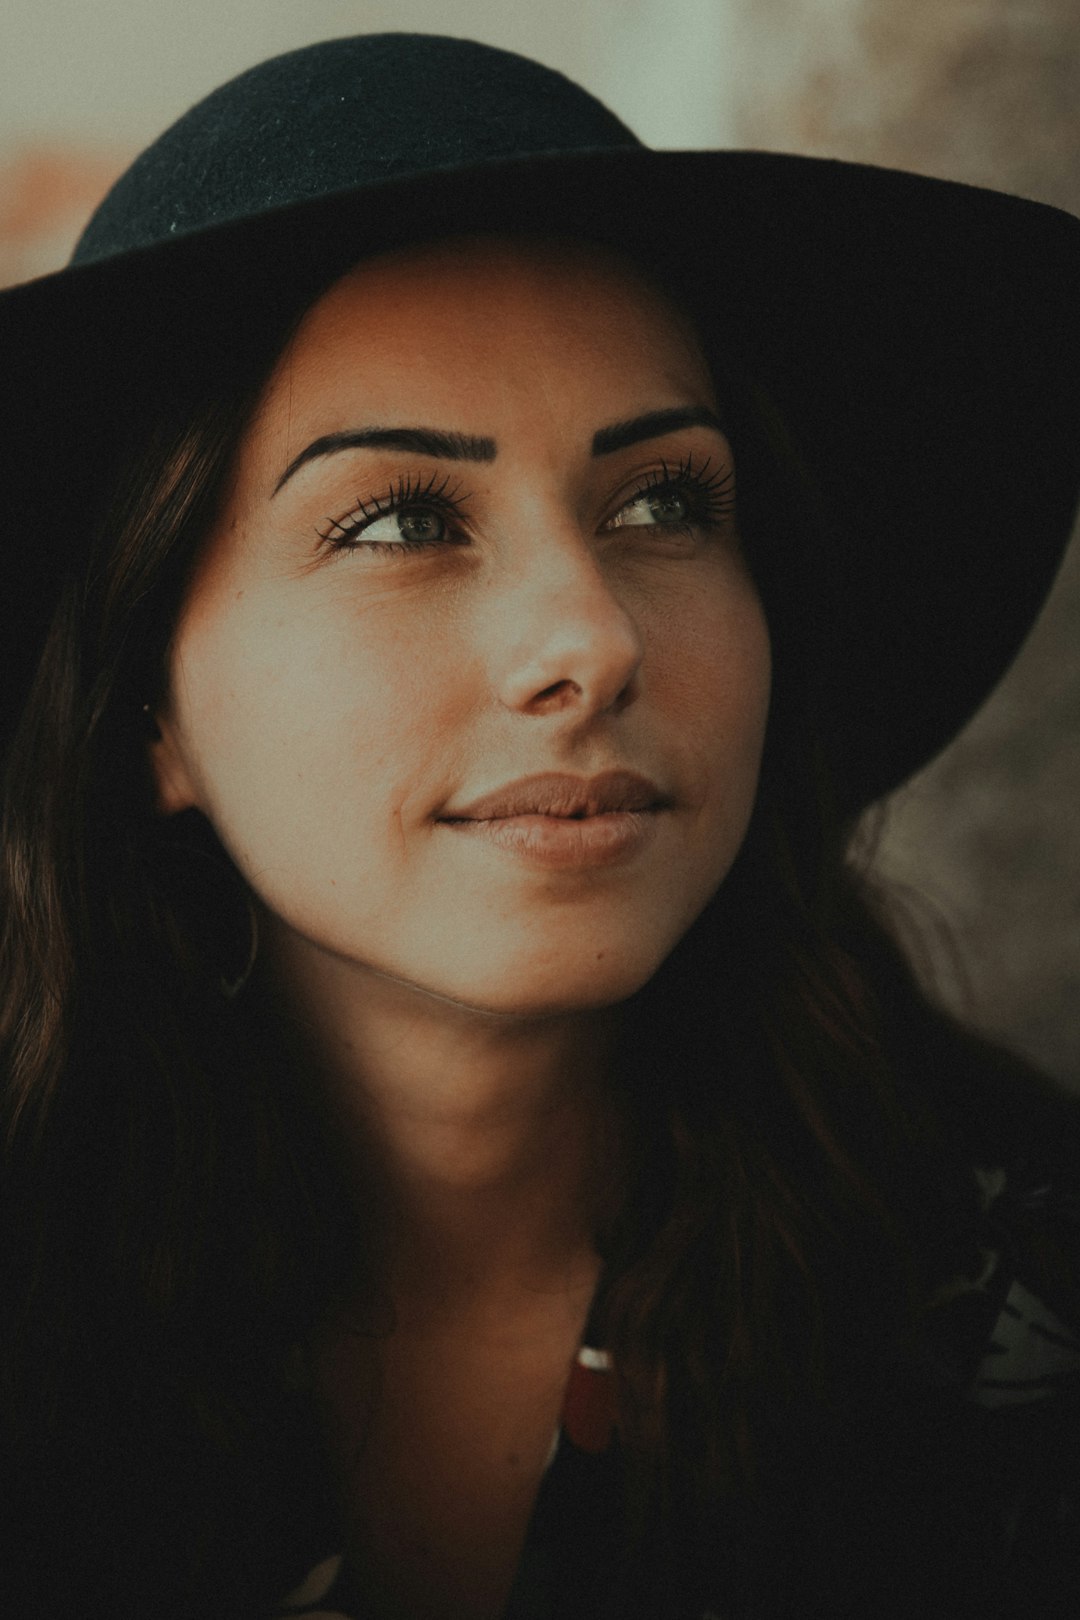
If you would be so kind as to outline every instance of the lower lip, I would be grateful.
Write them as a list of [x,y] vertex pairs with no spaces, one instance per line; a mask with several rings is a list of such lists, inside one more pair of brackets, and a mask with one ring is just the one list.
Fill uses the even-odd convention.
[[532,864],[551,869],[612,865],[627,859],[644,847],[656,830],[658,811],[637,811],[604,813],[577,820],[539,814],[532,814],[486,820],[447,821],[443,823],[472,837],[481,837],[528,860]]

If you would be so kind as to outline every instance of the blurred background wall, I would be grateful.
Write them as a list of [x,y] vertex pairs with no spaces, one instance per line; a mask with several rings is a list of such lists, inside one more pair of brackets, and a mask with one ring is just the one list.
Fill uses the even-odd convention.
[[[47,272],[63,263],[88,213],[131,156],[206,91],[258,60],[316,39],[363,31],[423,29],[471,37],[530,54],[584,82],[654,146],[728,145],[799,151],[891,165],[1012,190],[1080,213],[1080,7],[1075,0],[762,0],[456,0],[120,0],[4,0],[0,20],[0,285]],[[879,865],[923,919],[927,964],[948,1003],[1080,1091],[1080,544],[1075,543],[1052,598],[1022,654],[994,696],[954,745],[886,804]]]

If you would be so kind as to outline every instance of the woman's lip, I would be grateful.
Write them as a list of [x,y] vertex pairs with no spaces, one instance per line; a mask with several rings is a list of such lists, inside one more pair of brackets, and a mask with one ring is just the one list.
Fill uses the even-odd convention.
[[450,809],[442,819],[454,821],[462,819],[507,819],[529,814],[577,818],[616,811],[634,811],[652,808],[667,802],[661,790],[647,778],[627,769],[610,769],[588,779],[559,772],[542,772],[503,785],[462,806]]
[[533,813],[493,818],[447,818],[443,823],[517,856],[534,865],[557,870],[612,865],[630,859],[644,847],[655,832],[660,813],[658,809],[606,812],[578,819]]

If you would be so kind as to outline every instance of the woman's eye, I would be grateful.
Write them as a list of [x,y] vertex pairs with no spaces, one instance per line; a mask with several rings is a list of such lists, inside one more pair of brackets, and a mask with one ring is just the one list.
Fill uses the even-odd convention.
[[640,495],[623,507],[612,521],[612,526],[644,526],[652,524],[679,524],[687,522],[691,515],[691,505],[686,493],[673,487],[650,490]]
[[461,491],[451,487],[451,477],[436,474],[423,480],[407,477],[399,479],[379,497],[366,500],[358,498],[353,511],[316,531],[319,540],[332,554],[362,551],[400,555],[446,544],[455,538]]
[[734,510],[734,468],[723,463],[710,473],[711,457],[700,467],[689,457],[676,469],[663,468],[639,487],[604,526],[606,530],[623,527],[657,529],[686,537],[691,531],[720,531],[731,521]]
[[403,541],[409,544],[434,543],[446,538],[447,526],[445,517],[432,507],[410,506],[387,513],[362,526],[356,538],[361,538],[366,543],[393,543]]

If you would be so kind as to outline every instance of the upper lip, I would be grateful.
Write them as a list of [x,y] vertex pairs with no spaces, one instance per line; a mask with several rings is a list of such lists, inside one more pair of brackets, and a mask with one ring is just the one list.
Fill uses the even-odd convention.
[[546,773],[525,777],[500,787],[464,806],[448,810],[440,819],[494,819],[534,813],[570,818],[576,818],[608,812],[658,808],[670,802],[656,785],[645,777],[626,770],[609,770],[588,779],[557,773]]

